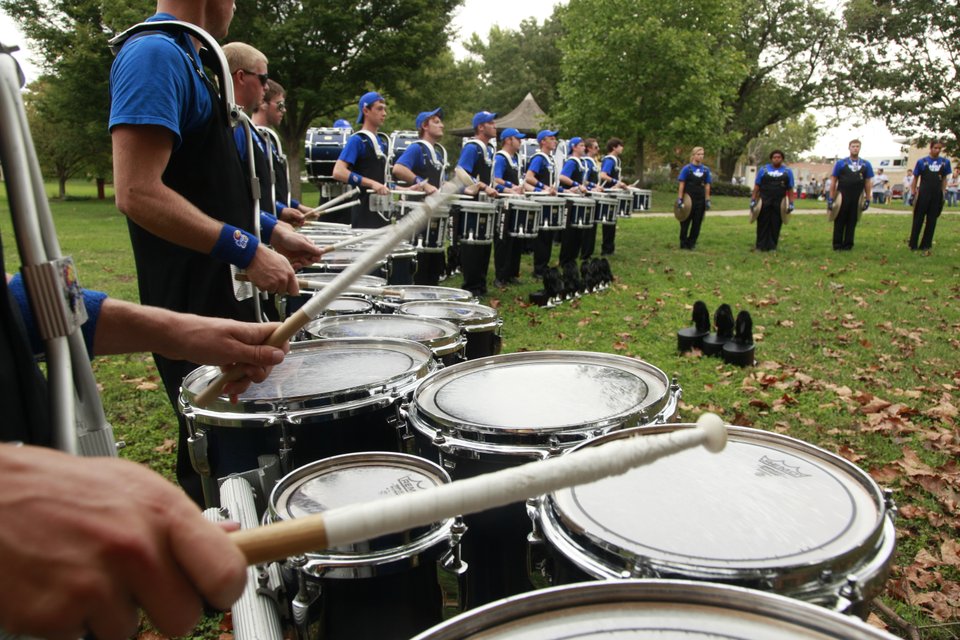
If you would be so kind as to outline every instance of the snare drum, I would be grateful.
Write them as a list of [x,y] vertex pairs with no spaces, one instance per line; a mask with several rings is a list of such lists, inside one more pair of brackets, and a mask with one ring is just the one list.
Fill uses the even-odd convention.
[[495,309],[481,304],[452,301],[429,301],[406,302],[400,306],[398,313],[406,315],[440,319],[449,321],[459,326],[467,341],[465,355],[468,360],[492,356],[500,353],[502,343],[501,334],[502,320]]
[[351,133],[349,130],[334,128],[309,128],[306,134],[305,145],[305,162],[307,175],[312,182],[319,181],[332,181],[333,169]]
[[[311,287],[301,287],[301,294],[297,296],[290,296],[286,298],[286,316],[288,317],[301,308],[315,293]],[[320,287],[333,281],[339,274],[334,272],[303,274],[298,271],[298,276]],[[384,278],[372,276],[360,276],[354,285],[374,288],[386,286],[387,282]],[[363,299],[372,302],[372,296],[367,296],[349,293],[345,296],[354,299]],[[367,311],[358,311],[362,313],[373,313],[375,309]]]
[[[893,559],[895,541],[894,506],[870,477],[850,462],[812,445],[777,433],[741,427],[729,427],[727,447],[718,455],[699,448],[683,451],[620,475],[544,496],[532,511],[537,539],[542,536],[552,552],[554,569],[546,572],[557,582],[566,583],[588,579],[645,578],[675,578],[727,583],[789,596],[839,611],[866,615],[869,602],[882,591]],[[692,428],[693,424],[619,431],[581,445],[588,448],[615,439]]]
[[566,210],[566,202],[564,198],[548,196],[536,197],[535,202],[541,205],[541,230],[562,230],[566,228],[567,211]]
[[662,580],[588,583],[548,589],[508,599],[459,615],[417,636],[413,640],[578,640],[679,640],[683,639],[716,640],[896,640],[894,636],[854,618],[837,614],[812,605],[780,596],[723,585]]
[[377,301],[377,307],[380,313],[395,313],[401,305],[408,302],[429,300],[430,301],[454,301],[464,303],[476,303],[478,299],[470,292],[463,289],[442,286],[420,285],[405,286],[399,290],[399,295],[382,295]]
[[[355,246],[336,249],[322,255],[319,261],[311,265],[303,267],[300,271],[306,274],[329,273],[339,274],[366,255],[364,250]],[[377,261],[368,273],[369,276],[384,277],[387,271],[387,260],[382,259]]]
[[507,232],[510,236],[520,238],[536,238],[540,229],[542,212],[541,204],[526,198],[516,197],[507,198],[505,205],[508,216]]
[[596,198],[596,214],[595,218],[597,222],[606,225],[615,225],[617,220],[618,210],[618,198],[612,195],[604,194]]
[[495,203],[491,202],[467,201],[462,201],[454,204],[452,208],[459,208],[459,215],[455,216],[460,243],[471,245],[488,245],[492,244],[496,228],[496,218],[497,208]]
[[374,314],[365,316],[350,316],[322,318],[307,324],[304,329],[312,338],[331,339],[355,337],[376,338],[396,338],[412,340],[429,348],[437,359],[445,365],[455,364],[463,360],[466,341],[457,325],[447,321],[431,318],[405,315],[383,314]]
[[[430,253],[443,253],[445,244],[449,215],[430,215],[426,225],[413,233],[410,239],[410,243],[417,252]],[[420,206],[425,194],[421,192],[402,192],[400,203],[395,216],[397,220],[401,219],[415,207]]]
[[[331,301],[319,315],[321,317],[334,317],[371,314],[375,312],[373,303],[369,300],[359,296],[341,296]],[[291,310],[292,300],[296,300],[299,304],[298,308],[302,307],[311,296],[307,295],[287,300],[287,316],[291,315],[296,309]],[[296,334],[293,339],[299,341],[311,339],[307,330],[308,324]]]
[[631,189],[632,197],[632,212],[642,212],[650,209],[652,194],[651,190],[639,189]]
[[616,193],[616,195],[618,202],[618,216],[629,217],[633,202],[632,194],[626,190],[621,190]]
[[[312,552],[286,563],[286,573],[297,581],[292,616],[300,638],[304,640],[370,638],[403,640],[441,621],[444,603],[459,601],[459,589],[466,567],[459,559],[458,545],[465,528],[460,520],[451,518],[432,525],[339,548]],[[283,478],[271,492],[266,520],[270,522],[293,520],[333,509],[393,495],[407,494],[448,484],[450,478],[442,468],[421,458],[403,454],[377,452],[337,456],[301,467]],[[454,576],[452,594],[443,594],[437,569]]]
[[203,409],[194,405],[195,397],[221,372],[218,366],[202,366],[191,373],[183,380],[179,402],[189,430],[191,459],[198,473],[214,480],[230,474],[258,468],[258,456],[277,455],[284,472],[330,455],[371,450],[400,450],[398,427],[399,405],[426,376],[437,368],[432,352],[422,345],[406,340],[370,339],[344,339],[295,343],[282,363],[276,366],[264,382],[251,385],[239,398],[236,405],[223,395]]
[[[673,417],[681,393],[660,370],[636,359],[606,354],[578,352],[525,352],[472,360],[440,370],[424,380],[412,397],[405,413],[420,454],[438,462],[456,478],[471,477],[554,455],[581,442],[610,431]],[[527,565],[529,519],[523,504],[515,504],[465,517],[471,532],[463,551],[471,567],[467,597],[471,606],[531,589]]]
[[569,210],[568,215],[568,220],[570,228],[586,229],[593,228],[594,224],[594,214],[596,206],[596,202],[592,199],[588,197],[570,197],[568,201]]

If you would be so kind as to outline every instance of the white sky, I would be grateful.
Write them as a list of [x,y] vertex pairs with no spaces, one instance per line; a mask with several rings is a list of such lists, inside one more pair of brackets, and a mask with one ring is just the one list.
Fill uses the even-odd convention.
[[[558,0],[525,0],[521,2],[514,0],[465,0],[462,6],[454,13],[452,24],[458,36],[451,44],[455,55],[459,60],[467,55],[462,43],[474,32],[485,38],[491,27],[495,25],[509,29],[516,28],[523,19],[534,16],[540,24],[551,15]],[[813,150],[814,154],[828,156],[841,155],[846,152],[848,140],[856,137],[863,140],[863,156],[868,157],[899,155],[901,145],[893,141],[893,137],[881,121],[870,121],[859,125],[843,125],[826,130]],[[39,76],[39,70],[31,61],[29,52],[25,51],[25,41],[12,19],[0,13],[0,42],[7,44],[19,44],[22,50],[14,54],[26,73],[29,82]]]

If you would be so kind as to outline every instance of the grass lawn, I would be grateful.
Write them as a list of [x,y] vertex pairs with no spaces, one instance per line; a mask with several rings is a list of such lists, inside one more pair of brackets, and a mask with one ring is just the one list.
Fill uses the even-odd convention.
[[[752,253],[755,229],[745,216],[707,215],[696,252],[677,250],[678,225],[672,216],[639,215],[618,224],[617,249],[610,262],[617,281],[610,289],[546,310],[527,304],[527,295],[540,286],[531,279],[530,256],[524,256],[522,284],[503,290],[493,289],[485,303],[497,308],[503,318],[504,351],[560,349],[608,352],[637,357],[678,378],[683,390],[681,417],[692,422],[704,410],[716,411],[729,422],[788,434],[835,452],[870,472],[881,485],[892,489],[899,508],[897,559],[882,600],[929,639],[956,638],[960,632],[960,557],[958,504],[960,500],[960,434],[957,429],[960,369],[960,215],[941,216],[932,257],[925,257],[906,248],[910,217],[893,213],[906,208],[896,203],[879,212],[871,208],[858,227],[855,250],[838,254],[830,249],[831,226],[823,214],[797,216],[783,229],[779,252]],[[175,421],[161,391],[144,384],[157,376],[148,356],[98,358],[95,367],[109,417],[127,448],[120,454],[171,475],[176,437]],[[77,199],[52,203],[62,248],[76,258],[82,283],[136,301],[135,279],[125,220],[109,202]],[[690,324],[691,307],[696,300],[704,300],[712,313],[722,301],[753,315],[758,366],[742,369],[697,354],[677,355],[675,331]],[[5,200],[1,199],[0,231],[5,239],[7,271],[18,268]],[[746,209],[746,199],[715,197],[714,212]],[[670,210],[674,193],[656,192],[653,212]],[[823,203],[798,201],[799,209],[823,209]],[[78,185],[70,184],[70,194],[84,195]],[[907,637],[902,629],[891,625],[890,632]]]

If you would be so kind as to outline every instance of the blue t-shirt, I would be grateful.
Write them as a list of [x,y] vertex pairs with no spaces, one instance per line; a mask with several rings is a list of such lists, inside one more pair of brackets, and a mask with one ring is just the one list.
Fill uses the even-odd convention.
[[949,176],[952,172],[951,165],[949,159],[942,156],[936,159],[929,156],[918,160],[913,171],[913,175],[918,176],[922,173],[928,170],[938,173],[942,176]]
[[767,164],[759,170],[754,184],[760,186],[764,175],[768,175],[771,177],[778,178],[786,174],[787,180],[787,186],[792,189],[795,185],[794,177],[791,169],[782,165],[778,168],[774,168],[772,164]]
[[[365,156],[367,152],[364,140],[366,134],[361,134],[357,133],[349,137],[343,149],[338,158],[338,160],[344,161],[346,164],[352,167],[361,159]],[[376,136],[378,142],[383,153],[386,154],[387,150],[384,146],[383,140],[378,136]]]
[[863,169],[862,175],[864,179],[875,177],[871,162],[864,159],[860,158],[855,162],[848,157],[840,160],[835,163],[832,174],[833,177],[840,178],[843,171],[847,168],[856,173]]
[[[458,161],[458,166],[464,169],[468,173],[473,175],[478,166],[478,162],[482,165],[485,161],[480,155],[480,146],[472,142],[466,144],[463,149],[460,157]],[[489,146],[487,148],[489,152]]]
[[678,182],[685,182],[692,177],[702,178],[702,183],[707,184],[712,184],[712,178],[710,169],[705,164],[695,165],[691,163],[683,167],[678,177]]
[[419,176],[426,171],[427,165],[424,155],[425,151],[420,143],[411,143],[404,151],[395,163],[406,167]]
[[529,163],[528,170],[534,173],[535,175],[540,173],[541,171],[549,169],[549,167],[544,165],[548,162],[544,157],[539,155],[535,155]]
[[[31,309],[22,276],[18,273],[14,275],[8,284],[8,289],[16,302],[25,326],[32,353],[36,355],[44,352],[44,344],[40,336],[39,330]],[[108,296],[102,292],[83,288],[83,299],[88,319],[80,328],[85,342],[88,354],[92,357],[93,353],[93,346],[97,323],[103,303]]]
[[[158,125],[170,130],[175,135],[174,150],[180,146],[183,135],[200,130],[208,121],[212,114],[213,105],[205,82],[196,71],[195,67],[202,67],[191,40],[186,34],[177,37],[161,32],[157,32],[134,37],[124,45],[112,65],[110,78],[111,107],[108,127],[111,131],[116,125]],[[147,21],[176,20],[172,14],[158,13]]]
[[601,171],[611,177],[616,169],[616,163],[614,159],[610,157],[605,157],[602,162],[601,167]]
[[[511,164],[503,155],[497,154],[494,160],[494,178],[505,179],[504,175]],[[516,160],[515,155],[513,160]]]
[[575,172],[580,174],[580,178],[582,181],[582,168],[577,159],[571,158],[566,160],[560,174],[569,178],[573,178]]

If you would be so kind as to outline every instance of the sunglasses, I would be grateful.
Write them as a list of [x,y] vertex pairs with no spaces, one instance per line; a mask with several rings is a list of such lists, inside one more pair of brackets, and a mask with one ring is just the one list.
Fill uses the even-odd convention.
[[246,74],[252,75],[257,77],[262,85],[265,86],[267,85],[269,78],[269,74],[265,73],[260,74],[246,69],[237,69]]
[[275,103],[276,108],[281,112],[285,112],[286,110],[285,102],[284,101],[280,101]]

